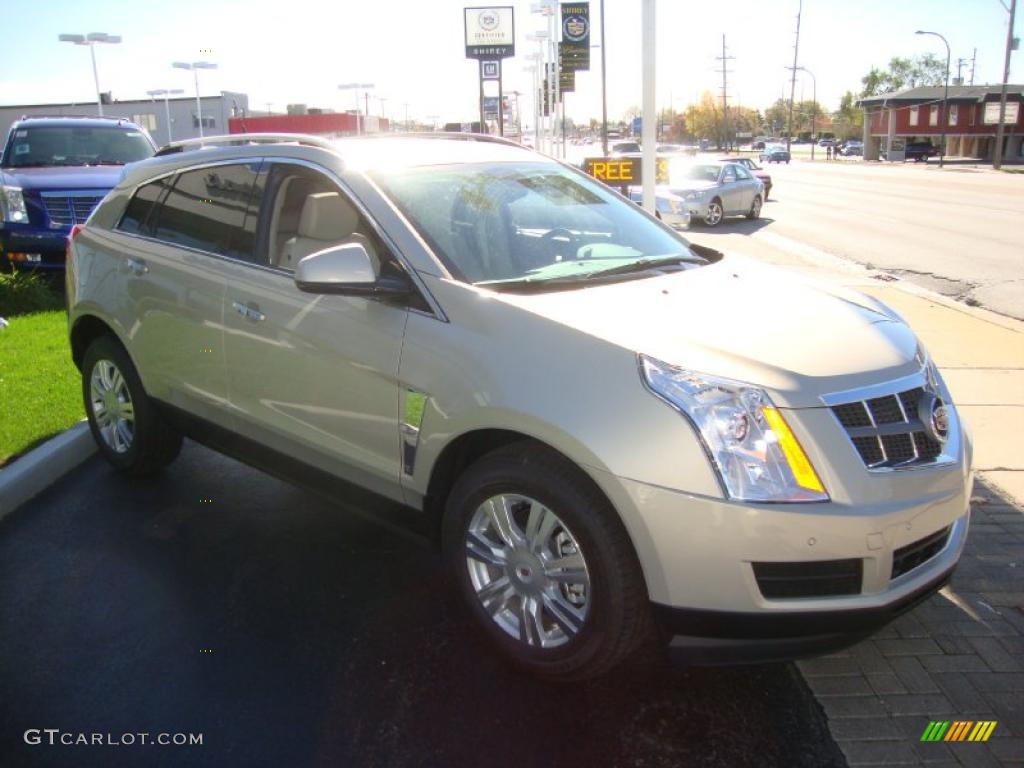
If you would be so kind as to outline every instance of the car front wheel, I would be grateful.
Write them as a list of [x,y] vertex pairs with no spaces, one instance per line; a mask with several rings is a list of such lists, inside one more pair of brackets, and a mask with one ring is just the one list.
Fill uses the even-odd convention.
[[534,675],[553,680],[587,679],[602,674],[637,648],[650,628],[647,593],[638,562],[625,529],[612,508],[585,476],[559,454],[522,442],[485,455],[463,472],[448,498],[443,525],[443,542],[448,568],[472,615],[505,657]]
[[721,221],[724,214],[721,202],[717,197],[708,204],[707,211],[703,218],[704,223],[710,227],[716,227]]
[[84,405],[91,432],[102,454],[115,468],[134,475],[152,474],[173,460],[181,449],[182,435],[166,424],[146,394],[136,370],[122,346],[110,336],[100,336],[89,345],[83,358],[82,379]]

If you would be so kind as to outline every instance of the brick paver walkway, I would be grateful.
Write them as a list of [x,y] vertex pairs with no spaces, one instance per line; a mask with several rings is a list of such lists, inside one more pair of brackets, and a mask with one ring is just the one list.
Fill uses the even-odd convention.
[[[799,663],[799,667],[829,719],[831,731],[851,766],[873,765],[968,766],[972,768],[1024,766],[1024,514],[978,482],[975,487],[971,525],[965,553],[949,587],[869,639],[841,653]],[[999,722],[987,743],[922,743],[919,739],[930,720],[995,720]]]

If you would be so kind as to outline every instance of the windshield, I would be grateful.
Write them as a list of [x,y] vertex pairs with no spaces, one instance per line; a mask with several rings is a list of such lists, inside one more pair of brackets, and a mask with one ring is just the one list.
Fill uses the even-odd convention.
[[517,163],[470,163],[376,171],[372,176],[424,237],[454,275],[473,284],[488,283],[500,289],[502,283],[519,283],[563,285],[602,271],[650,259],[672,257],[702,263],[689,249],[686,241],[646,217],[638,207],[595,180],[553,163],[532,161]]
[[719,165],[688,165],[686,166],[679,166],[678,169],[673,168],[673,182],[678,178],[692,180],[712,182],[717,182],[721,168]]
[[24,167],[104,165],[121,165],[151,157],[154,152],[152,144],[141,131],[117,127],[67,126],[41,126],[16,129],[11,136],[3,160],[3,167]]

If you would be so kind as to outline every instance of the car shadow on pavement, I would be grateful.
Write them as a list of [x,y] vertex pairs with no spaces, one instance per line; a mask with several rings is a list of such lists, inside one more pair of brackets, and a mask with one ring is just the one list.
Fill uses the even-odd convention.
[[708,227],[696,221],[691,225],[690,232],[703,234],[716,235],[741,234],[752,234],[774,223],[774,219],[763,216],[755,220],[737,217],[725,219],[715,227]]
[[[660,651],[650,650],[598,681],[555,686],[527,678],[498,659],[452,595],[433,546],[343,511],[344,499],[330,502],[188,442],[180,459],[153,482],[129,481],[95,457],[0,524],[0,765],[372,766],[582,765],[843,766],[820,709],[792,664],[682,669],[669,666]],[[202,733],[202,746],[28,746],[21,735],[31,728],[56,728],[73,734]]]

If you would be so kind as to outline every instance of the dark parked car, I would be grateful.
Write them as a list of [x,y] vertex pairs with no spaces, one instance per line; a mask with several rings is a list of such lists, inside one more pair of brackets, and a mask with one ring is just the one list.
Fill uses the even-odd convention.
[[155,153],[155,145],[144,128],[122,118],[78,117],[28,117],[15,122],[10,129],[0,162],[0,267],[6,262],[16,269],[64,270],[66,239],[73,225],[84,223],[100,201],[119,181],[124,165],[150,157]]
[[791,158],[789,151],[783,145],[769,145],[759,153],[759,159],[763,162],[784,162],[788,164]]
[[928,158],[938,156],[940,150],[929,141],[924,141],[920,142],[908,142],[905,147],[905,159],[909,160],[912,159],[916,162],[927,162]]

